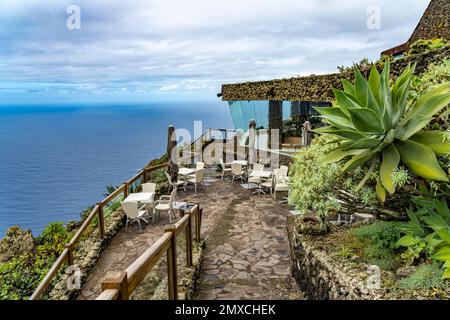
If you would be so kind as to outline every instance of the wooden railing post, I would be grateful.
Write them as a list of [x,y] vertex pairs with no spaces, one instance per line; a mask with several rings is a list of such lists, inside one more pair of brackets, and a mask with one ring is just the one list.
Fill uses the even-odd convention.
[[73,255],[73,249],[71,244],[69,243],[64,246],[68,249],[66,250],[68,250],[67,257],[68,266],[72,266],[74,264]]
[[127,272],[123,271],[109,271],[104,279],[102,283],[102,291],[109,289],[117,289],[119,292],[118,300],[128,300],[129,298],[128,281]]
[[128,196],[129,192],[129,187],[127,182],[126,182],[122,185],[124,185],[124,192],[123,190],[124,194],[124,199]]
[[105,235],[104,217],[103,209],[103,205],[100,201],[100,203],[98,203],[98,211],[99,229],[100,239],[104,239]]
[[168,287],[168,300],[178,300],[177,265],[176,245],[175,230],[175,225],[170,225],[165,227],[165,232],[171,232],[172,234],[169,250],[168,248],[167,253],[167,265]]
[[201,210],[197,204],[197,207],[194,213],[195,227],[195,236],[196,242],[200,242],[201,238],[201,233],[200,235],[201,227],[201,220],[202,208]]
[[186,255],[187,267],[192,267],[193,256],[192,249],[192,212],[191,210],[188,214],[188,216],[189,216],[185,234],[186,236]]
[[143,183],[145,183],[147,182],[147,168],[143,168],[143,181],[142,179]]

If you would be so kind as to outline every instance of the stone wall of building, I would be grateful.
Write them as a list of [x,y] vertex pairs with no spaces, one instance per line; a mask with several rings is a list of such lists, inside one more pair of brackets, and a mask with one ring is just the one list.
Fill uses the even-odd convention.
[[409,40],[409,43],[412,43],[417,40],[422,39],[432,39],[437,38],[450,39],[450,0],[432,0],[420,21]]
[[[227,101],[252,100],[319,101],[334,101],[333,88],[342,88],[341,79],[345,78],[350,81],[354,81],[353,70],[346,70],[345,72],[325,75],[313,75],[305,77],[298,77],[287,79],[281,79],[268,81],[252,82],[233,84],[227,84],[222,86],[222,100]],[[430,63],[438,63],[450,57],[450,46],[435,50],[430,51],[393,61],[391,73],[394,77],[399,76],[409,62],[417,62],[416,74],[422,74]],[[378,63],[378,67],[381,71],[382,66]],[[363,73],[368,74],[368,70],[363,70]]]

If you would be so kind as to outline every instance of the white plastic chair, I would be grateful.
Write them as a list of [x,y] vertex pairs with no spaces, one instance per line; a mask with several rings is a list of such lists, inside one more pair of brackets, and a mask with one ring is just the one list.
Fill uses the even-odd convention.
[[172,220],[172,219],[176,219],[174,212],[173,206],[174,206],[176,195],[177,190],[175,189],[171,192],[170,196],[168,195],[162,195],[159,200],[158,199],[155,203],[153,217],[153,224],[154,222],[154,218],[157,214],[159,220],[160,214],[160,212],[168,212],[169,217],[169,221],[171,224]]
[[156,192],[156,188],[157,184],[155,183],[143,183],[142,186],[142,191],[147,193],[152,192]]
[[287,178],[288,174],[288,170],[289,170],[288,166],[282,165],[281,167],[280,165],[280,169],[279,167],[282,176],[286,176]]
[[230,167],[230,165],[225,164],[223,160],[223,158],[221,158],[219,159],[222,170],[222,176],[221,178],[223,181],[224,177],[224,176],[226,172],[230,172],[231,174],[232,170]]
[[186,184],[193,184],[194,186],[195,193],[197,193],[197,189],[199,185],[203,183],[204,173],[204,169],[201,169],[196,171],[195,175],[187,180],[186,179]]
[[141,224],[141,220],[147,223],[149,222],[144,218],[148,215],[148,211],[144,209],[140,208],[138,208],[138,203],[136,202],[122,202],[121,205],[125,213],[127,218],[126,225],[126,232],[128,229],[128,224],[130,223],[137,222],[139,226],[139,228],[142,232]]
[[244,173],[243,166],[240,164],[233,163],[231,166],[232,176],[233,174],[232,181],[233,183],[236,177],[241,179],[241,183],[243,183],[243,177]]
[[273,190],[274,200],[276,197],[276,193],[279,192],[289,192],[290,187],[289,184],[290,181],[288,176],[284,174],[286,172],[284,168],[279,168],[281,169],[275,169],[274,172],[274,185]]
[[167,171],[165,171],[166,177],[168,181],[170,186],[169,191],[171,187],[173,190],[177,190],[179,188],[177,187],[183,186],[184,188],[185,182],[181,180],[176,181],[178,182],[173,182],[171,178],[171,177]]
[[200,162],[200,161],[196,163],[196,170],[200,170],[205,168],[205,164],[204,162]]
[[[258,189],[253,193],[257,193],[259,194],[264,191],[262,191],[260,185],[262,181],[262,179],[261,177],[257,177],[251,176],[251,172],[248,179],[248,183],[250,184],[251,183],[256,184],[258,185]],[[253,172],[265,171],[264,170],[264,165],[262,164],[257,163],[253,165],[252,173]]]

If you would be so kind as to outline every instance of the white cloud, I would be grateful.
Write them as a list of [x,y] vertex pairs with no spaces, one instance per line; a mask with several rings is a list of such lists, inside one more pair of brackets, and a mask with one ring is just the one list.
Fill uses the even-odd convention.
[[[65,28],[66,8],[72,1],[3,0],[0,5],[0,84],[13,82],[24,90],[31,90],[25,83],[65,83],[57,91],[62,94],[72,95],[94,93],[107,95],[113,92],[126,92],[133,100],[133,93],[149,100],[161,93],[197,92],[199,97],[213,99],[223,83],[277,78],[316,73],[335,72],[338,65],[348,65],[365,57],[376,59],[382,50],[406,41],[426,7],[428,1],[348,0],[242,0],[238,2],[226,0],[130,0],[121,2],[80,0],[76,3],[81,7],[82,29],[70,31]],[[367,30],[367,5],[380,5],[382,14],[381,30]],[[36,91],[51,92],[51,86],[35,86]]]

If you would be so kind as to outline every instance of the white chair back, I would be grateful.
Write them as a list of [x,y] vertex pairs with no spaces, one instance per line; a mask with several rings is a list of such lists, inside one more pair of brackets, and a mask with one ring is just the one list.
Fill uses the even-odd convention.
[[138,213],[138,206],[137,202],[122,202],[121,204],[122,208],[127,216],[128,218],[133,219],[137,217]]
[[225,167],[225,166],[223,158],[221,156],[220,160],[219,158],[220,164],[223,170]]
[[284,170],[283,170],[280,168],[276,169],[274,169],[274,176],[275,182],[277,182],[281,180],[283,176],[284,177],[287,175],[284,175]]
[[154,183],[146,183],[142,184],[142,191],[145,192],[156,192],[156,186],[158,186]]
[[288,176],[288,168],[289,170],[288,166],[282,165],[281,167],[280,165],[280,169],[281,171],[283,176]]
[[253,167],[253,171],[264,171],[264,165],[262,164],[256,163],[258,164],[254,164]]
[[231,166],[232,171],[233,175],[238,175],[238,176],[242,174],[243,172],[242,166],[241,164],[233,163]]
[[205,163],[203,162],[197,162],[196,165],[196,169],[199,170],[204,169],[205,167]]
[[195,179],[196,183],[201,183],[203,181],[204,175],[204,169],[199,169],[201,170],[197,170],[195,174]]

